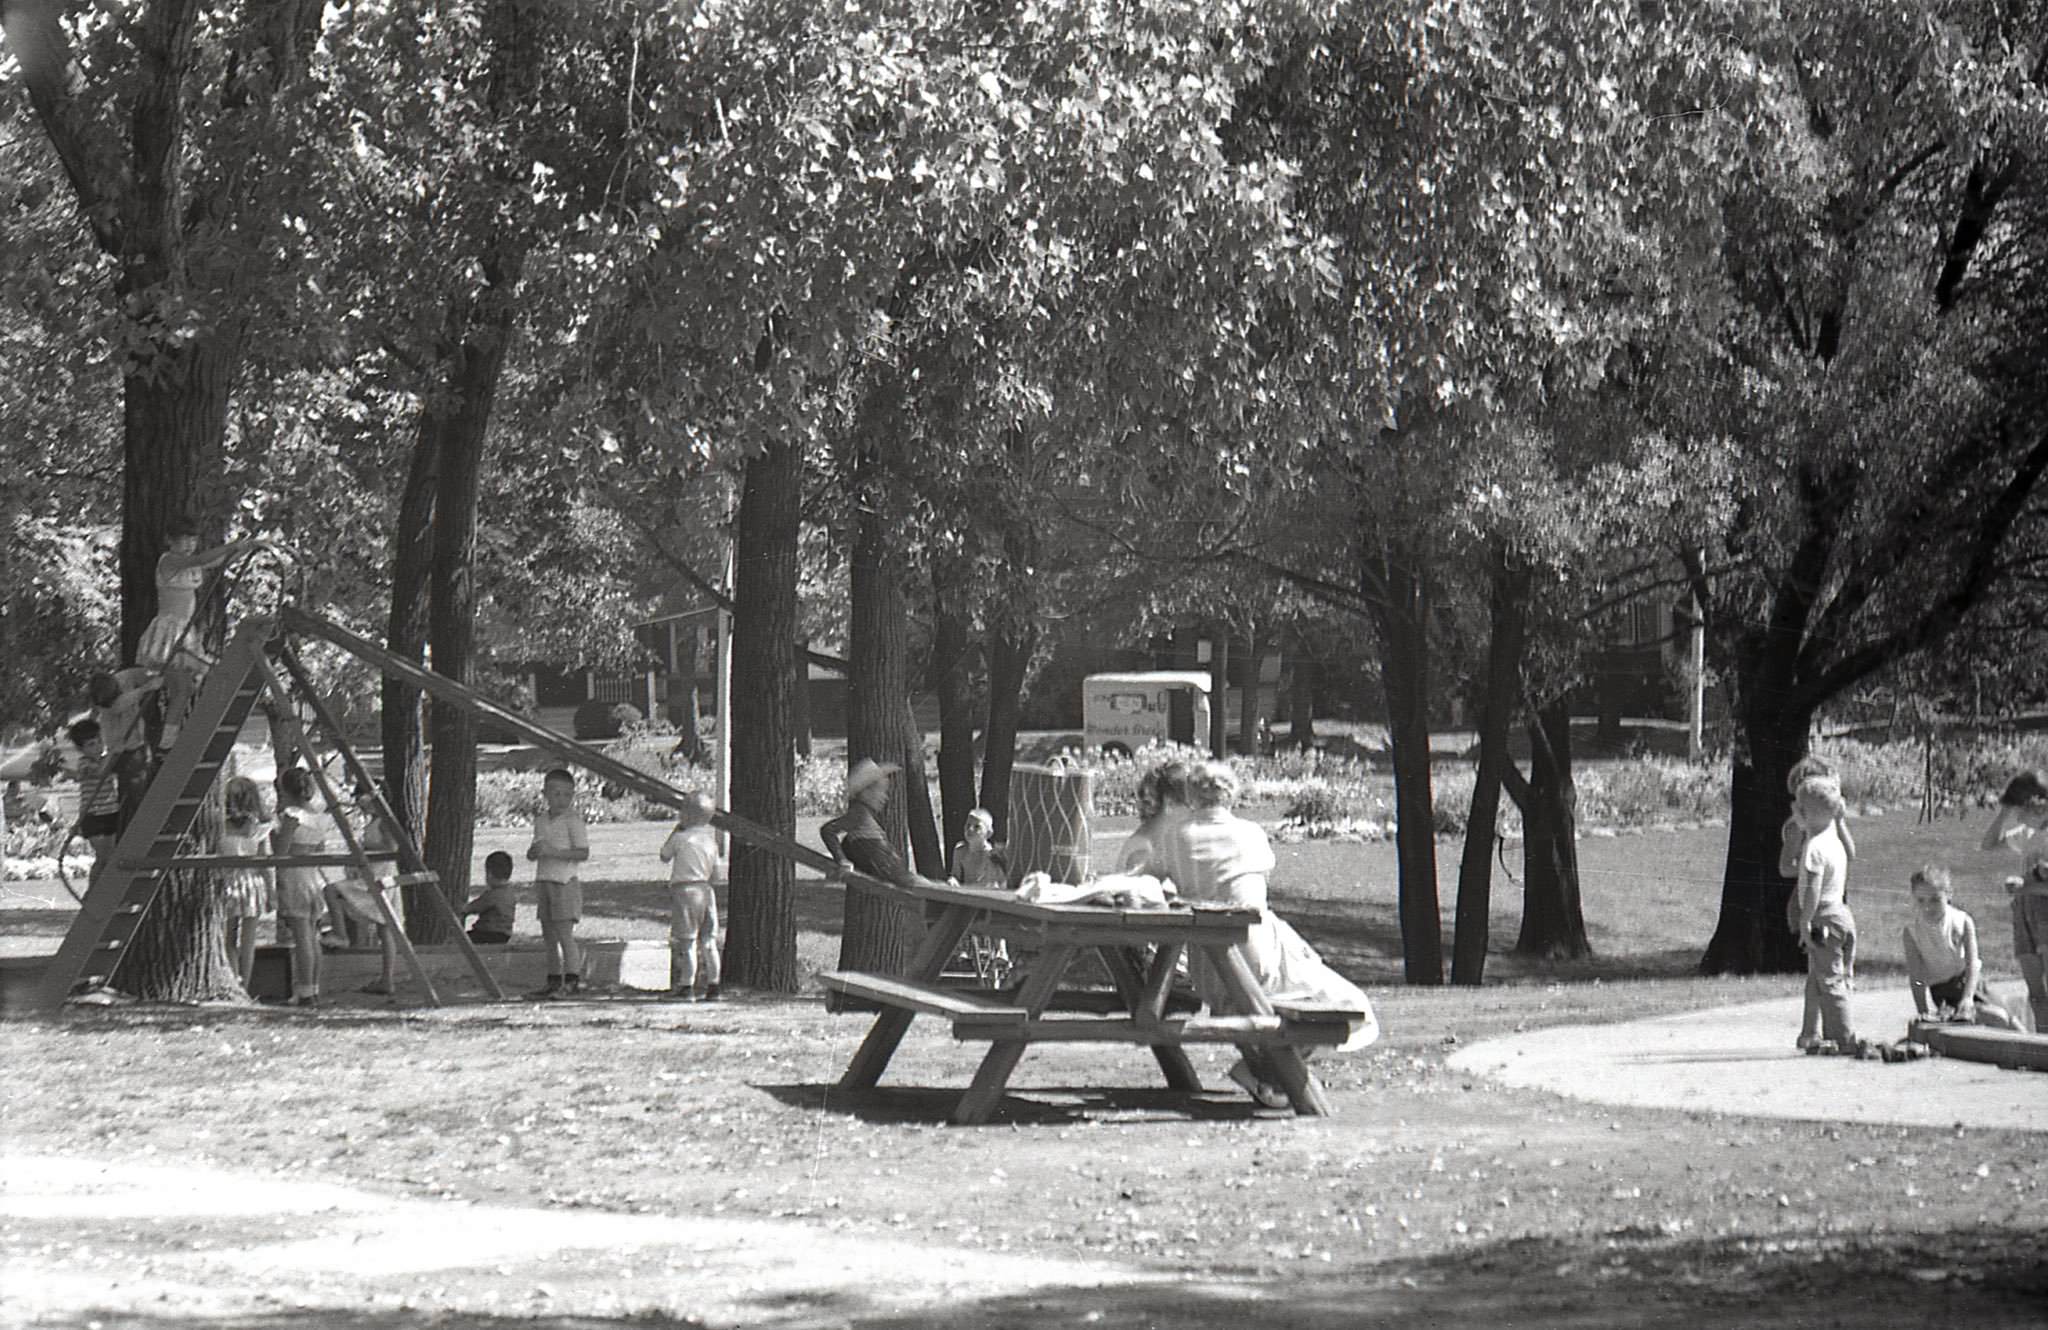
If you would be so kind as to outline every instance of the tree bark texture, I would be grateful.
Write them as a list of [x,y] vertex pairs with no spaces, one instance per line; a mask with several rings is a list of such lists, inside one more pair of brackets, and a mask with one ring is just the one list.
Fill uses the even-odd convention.
[[[485,264],[486,289],[447,365],[448,416],[441,432],[434,504],[430,626],[431,663],[434,671],[467,686],[474,680],[475,558],[479,478],[490,418],[514,321],[514,296],[525,256],[517,242]],[[431,709],[432,760],[424,857],[439,879],[439,888],[458,912],[468,896],[474,833],[476,717],[458,706],[438,705]],[[448,926],[444,917],[416,941],[445,942]]]
[[1592,954],[1584,923],[1576,845],[1576,805],[1568,703],[1561,697],[1545,703],[1528,722],[1532,747],[1531,774],[1526,782],[1513,782],[1519,793],[1524,822],[1524,904],[1522,924],[1515,948],[1516,955],[1549,960],[1581,958]]
[[[851,563],[850,683],[848,713],[848,762],[865,758],[902,767],[881,820],[893,847],[908,860],[908,784],[923,777],[920,750],[914,778],[905,741],[908,675],[902,562],[894,553],[887,521],[871,502],[861,507]],[[865,891],[847,891],[839,968],[898,974],[908,965],[922,930],[919,915]]]
[[675,673],[672,677],[669,707],[670,720],[678,732],[678,748],[685,760],[693,764],[704,761],[706,756],[701,734],[702,707],[700,681],[699,630],[693,624],[678,635],[678,656]]
[[1805,956],[1785,922],[1786,906],[1795,882],[1777,873],[1782,825],[1792,805],[1785,783],[1790,770],[1806,753],[1813,715],[1771,705],[1767,697],[1742,709],[1739,722],[1746,744],[1736,757],[1732,773],[1728,846],[1719,919],[1699,966],[1705,974],[1753,974],[1804,970]]
[[226,507],[223,489],[223,438],[231,391],[242,353],[234,338],[225,334],[202,338],[186,346],[158,348],[146,364],[126,374],[123,380],[123,531],[121,549],[121,660],[131,663],[143,632],[156,613],[155,567],[159,557],[168,547],[167,526],[179,519],[192,520],[218,537]]
[[[389,651],[424,665],[431,603],[430,577],[433,555],[433,515],[437,488],[441,414],[430,406],[422,410],[392,540],[391,596],[385,641]],[[387,675],[381,680],[380,721],[385,799],[416,845],[425,841],[425,764],[422,691],[402,679]],[[404,891],[406,934],[417,939],[447,931],[439,911],[428,908],[421,890]]]
[[1259,755],[1263,751],[1259,741],[1264,714],[1261,674],[1265,645],[1255,630],[1248,636],[1247,651],[1242,669],[1245,681],[1240,692],[1241,700],[1238,737],[1239,751],[1248,756]]
[[937,572],[934,577],[934,632],[928,680],[938,702],[940,737],[938,760],[942,817],[941,844],[948,848],[961,842],[967,813],[975,806],[976,768],[973,746],[974,726],[972,675],[973,646],[972,625],[964,600],[964,588]]
[[997,616],[991,634],[988,669],[988,714],[982,743],[984,747],[980,802],[995,817],[995,840],[1007,840],[1011,781],[1015,760],[1023,690],[1039,635],[1035,626]]
[[1303,646],[1298,643],[1291,657],[1292,685],[1289,691],[1289,741],[1295,747],[1306,751],[1314,745],[1314,717],[1322,664]]
[[[124,378],[124,505],[122,550],[123,658],[132,660],[135,646],[156,609],[154,570],[157,557],[168,547],[166,528],[178,518],[197,520],[207,540],[217,543],[223,534],[222,445],[227,405],[238,351],[207,338],[184,349],[165,351],[157,360],[165,379],[134,372]],[[223,904],[214,874],[180,871],[167,876],[113,979],[122,990],[144,1000],[186,1002],[219,1000],[243,995],[239,979],[225,952]],[[210,853],[217,847],[221,824],[221,785],[216,781],[194,823],[188,852]],[[203,605],[192,630],[195,642],[216,654],[221,648],[223,619],[217,608]]]
[[[516,222],[499,222],[487,233],[471,239],[481,280],[477,288],[451,293],[446,338],[440,352],[444,418],[439,434],[433,522],[429,631],[432,669],[467,686],[473,682],[478,485],[491,415],[516,321],[518,292],[530,244],[529,233]],[[476,717],[461,707],[436,704],[429,713],[432,750],[424,858],[456,913],[468,896],[474,832]],[[485,9],[481,37],[490,52],[482,86],[485,107],[493,119],[514,130],[532,102],[548,26],[524,0],[493,0]],[[506,177],[503,167],[492,180],[511,207],[526,182]],[[434,924],[423,940],[446,940],[446,920]]]
[[1503,770],[1510,759],[1506,743],[1520,693],[1521,661],[1526,635],[1529,574],[1496,550],[1490,572],[1489,634],[1478,726],[1478,756],[1471,807],[1461,858],[1453,943],[1452,984],[1475,986],[1482,983],[1490,930],[1490,898]]
[[1397,821],[1398,907],[1403,943],[1404,977],[1409,984],[1434,986],[1443,983],[1442,934],[1436,870],[1434,813],[1430,762],[1428,596],[1420,571],[1392,556],[1385,561],[1385,598],[1376,602],[1373,611],[1380,647],[1382,677],[1394,771]]
[[[798,546],[801,506],[801,457],[795,445],[771,447],[746,462],[736,526],[732,688],[732,811],[789,836],[795,831],[795,777],[791,743],[793,703],[807,672],[796,650],[798,601]],[[723,954],[725,981],[740,987],[794,993],[799,985],[796,943],[794,864],[783,856],[735,840],[731,848],[728,932]]]

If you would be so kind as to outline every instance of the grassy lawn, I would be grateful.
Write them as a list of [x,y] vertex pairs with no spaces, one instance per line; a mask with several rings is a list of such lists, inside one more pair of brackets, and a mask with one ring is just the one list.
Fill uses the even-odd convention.
[[[1339,1115],[1311,1121],[1255,1112],[1241,1095],[1167,1096],[1141,1050],[1089,1045],[1033,1049],[1012,1083],[1020,1096],[996,1127],[960,1130],[943,1124],[980,1055],[928,1021],[914,1027],[880,1092],[847,1096],[833,1087],[866,1022],[825,1013],[815,997],[752,996],[705,1008],[631,1000],[453,1007],[437,1011],[99,1008],[0,1027],[9,1076],[0,1095],[11,1150],[92,1158],[157,1158],[382,1186],[395,1193],[615,1211],[772,1217],[923,1244],[1117,1260],[1252,1281],[1267,1292],[1277,1324],[1350,1325],[1370,1295],[1400,1324],[1634,1325],[1682,1317],[1699,1325],[2035,1325],[2048,1288],[2040,1236],[2048,1185],[2042,1134],[1810,1124],[1595,1106],[1469,1079],[1445,1067],[1447,1046],[1523,1028],[1616,1020],[1792,993],[1792,978],[1705,981],[1688,976],[1715,915],[1723,832],[1709,828],[1583,842],[1587,913],[1598,957],[1560,970],[1507,957],[1517,923],[1515,884],[1497,871],[1488,987],[1456,990],[1399,988],[1391,846],[1327,841],[1281,847],[1275,901],[1336,964],[1369,985],[1388,1035],[1368,1052],[1318,1063]],[[1974,854],[1977,827],[1896,817],[1860,823],[1852,887],[1871,972],[1895,968],[1906,872],[1927,857],[1950,861],[1985,927],[1997,971],[2010,973],[1991,859]],[[596,827],[586,936],[665,936],[655,825]],[[801,949],[807,967],[833,963],[839,897],[823,887],[802,891]],[[1094,1324],[1205,1324],[1199,1294],[1166,1290]],[[1069,1324],[1100,1304],[976,1308],[986,1324]],[[523,846],[524,832],[487,832],[477,850]],[[1225,1056],[1203,1050],[1196,1063],[1217,1088]],[[50,925],[9,918],[16,945]],[[1106,820],[1097,837],[1112,844],[1127,824]]]

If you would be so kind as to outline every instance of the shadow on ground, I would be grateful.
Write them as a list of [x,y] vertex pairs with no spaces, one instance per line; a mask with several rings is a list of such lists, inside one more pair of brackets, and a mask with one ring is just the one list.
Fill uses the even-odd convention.
[[[1013,1125],[1055,1125],[1116,1120],[1121,1126],[1155,1122],[1163,1126],[1184,1125],[1190,1120],[1218,1122],[1247,1121],[1262,1114],[1241,1092],[1192,1095],[1174,1090],[1131,1087],[1035,1086],[1018,1087],[1005,1095],[990,1126],[996,1129]],[[870,1124],[946,1125],[965,1088],[965,1082],[955,1087],[880,1087],[860,1092],[822,1084],[757,1084],[752,1087],[790,1107],[845,1115]],[[1133,1076],[1142,1074],[1149,1064],[1133,1062]],[[1285,1116],[1275,1110],[1263,1116]]]
[[[1781,1330],[1823,1324],[1876,1328],[1966,1324],[1974,1330],[2038,1327],[2048,1278],[2031,1235],[1992,1230],[1949,1234],[1899,1234],[1866,1239],[1767,1241],[1737,1237],[1678,1242],[1628,1230],[1580,1242],[1520,1238],[1426,1260],[1385,1262],[1331,1273],[1052,1287],[910,1310],[883,1308],[857,1290],[783,1291],[719,1310],[709,1323],[857,1327],[861,1330],[1037,1329],[1083,1325],[1112,1330],[1234,1330],[1249,1323],[1284,1330],[1347,1330],[1363,1324],[1406,1330],[1495,1325],[1544,1330],[1625,1330],[1642,1325],[1683,1323],[1691,1330]],[[288,1308],[230,1315],[90,1308],[39,1318],[38,1325],[75,1330],[170,1330],[203,1324],[223,1330],[624,1330],[676,1330],[708,1324],[686,1313],[646,1305],[617,1315],[541,1314],[528,1317],[465,1313],[451,1308]],[[622,1270],[610,1286],[614,1298],[634,1303],[634,1275]]]

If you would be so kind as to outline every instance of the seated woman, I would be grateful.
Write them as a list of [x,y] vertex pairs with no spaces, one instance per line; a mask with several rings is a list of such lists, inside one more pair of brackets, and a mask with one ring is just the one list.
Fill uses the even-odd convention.
[[1188,765],[1178,759],[1169,759],[1145,773],[1138,783],[1136,796],[1141,818],[1140,824],[1125,841],[1119,853],[1117,871],[1124,874],[1149,874],[1156,877],[1165,877],[1165,870],[1158,866],[1163,857],[1163,848],[1186,810]]
[[[1301,935],[1268,909],[1268,876],[1277,863],[1263,829],[1231,812],[1239,785],[1228,765],[1212,762],[1191,771],[1187,783],[1191,809],[1167,837],[1161,865],[1178,886],[1181,901],[1259,910],[1261,919],[1250,929],[1245,954],[1256,979],[1268,995],[1362,1012],[1364,1019],[1338,1051],[1361,1049],[1378,1039],[1379,1028],[1365,993],[1326,964]],[[1191,957],[1191,974],[1198,993],[1213,1012],[1231,1010],[1232,993],[1204,955]],[[1228,1074],[1262,1105],[1279,1108],[1288,1102],[1284,1092],[1260,1076],[1248,1062],[1240,1058]]]

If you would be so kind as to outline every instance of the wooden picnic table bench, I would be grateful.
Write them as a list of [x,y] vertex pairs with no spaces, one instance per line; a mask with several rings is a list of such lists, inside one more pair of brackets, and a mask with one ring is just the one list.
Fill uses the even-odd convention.
[[[904,975],[838,971],[819,976],[828,992],[880,1011],[840,1080],[842,1089],[874,1088],[916,1015],[948,1018],[955,1038],[991,1045],[952,1114],[956,1124],[981,1124],[991,1118],[1026,1047],[1038,1042],[1124,1042],[1149,1047],[1170,1089],[1192,1093],[1203,1089],[1183,1046],[1193,1043],[1234,1044],[1266,1080],[1282,1087],[1297,1114],[1320,1115],[1333,1111],[1327,1095],[1307,1067],[1302,1049],[1343,1044],[1367,1013],[1271,1000],[1258,984],[1244,950],[1258,911],[1232,908],[1135,909],[1028,902],[1001,888],[963,887],[937,882],[896,885],[848,872],[847,887],[882,895],[904,905],[931,907],[924,937]],[[969,929],[1016,941],[1014,973],[1001,992],[941,985],[941,971]],[[1183,955],[1198,955],[1219,974],[1228,1010],[1178,1011],[1171,1000],[1175,975]],[[1115,992],[1083,994],[1065,986],[1075,961],[1090,954],[1100,958]]]

